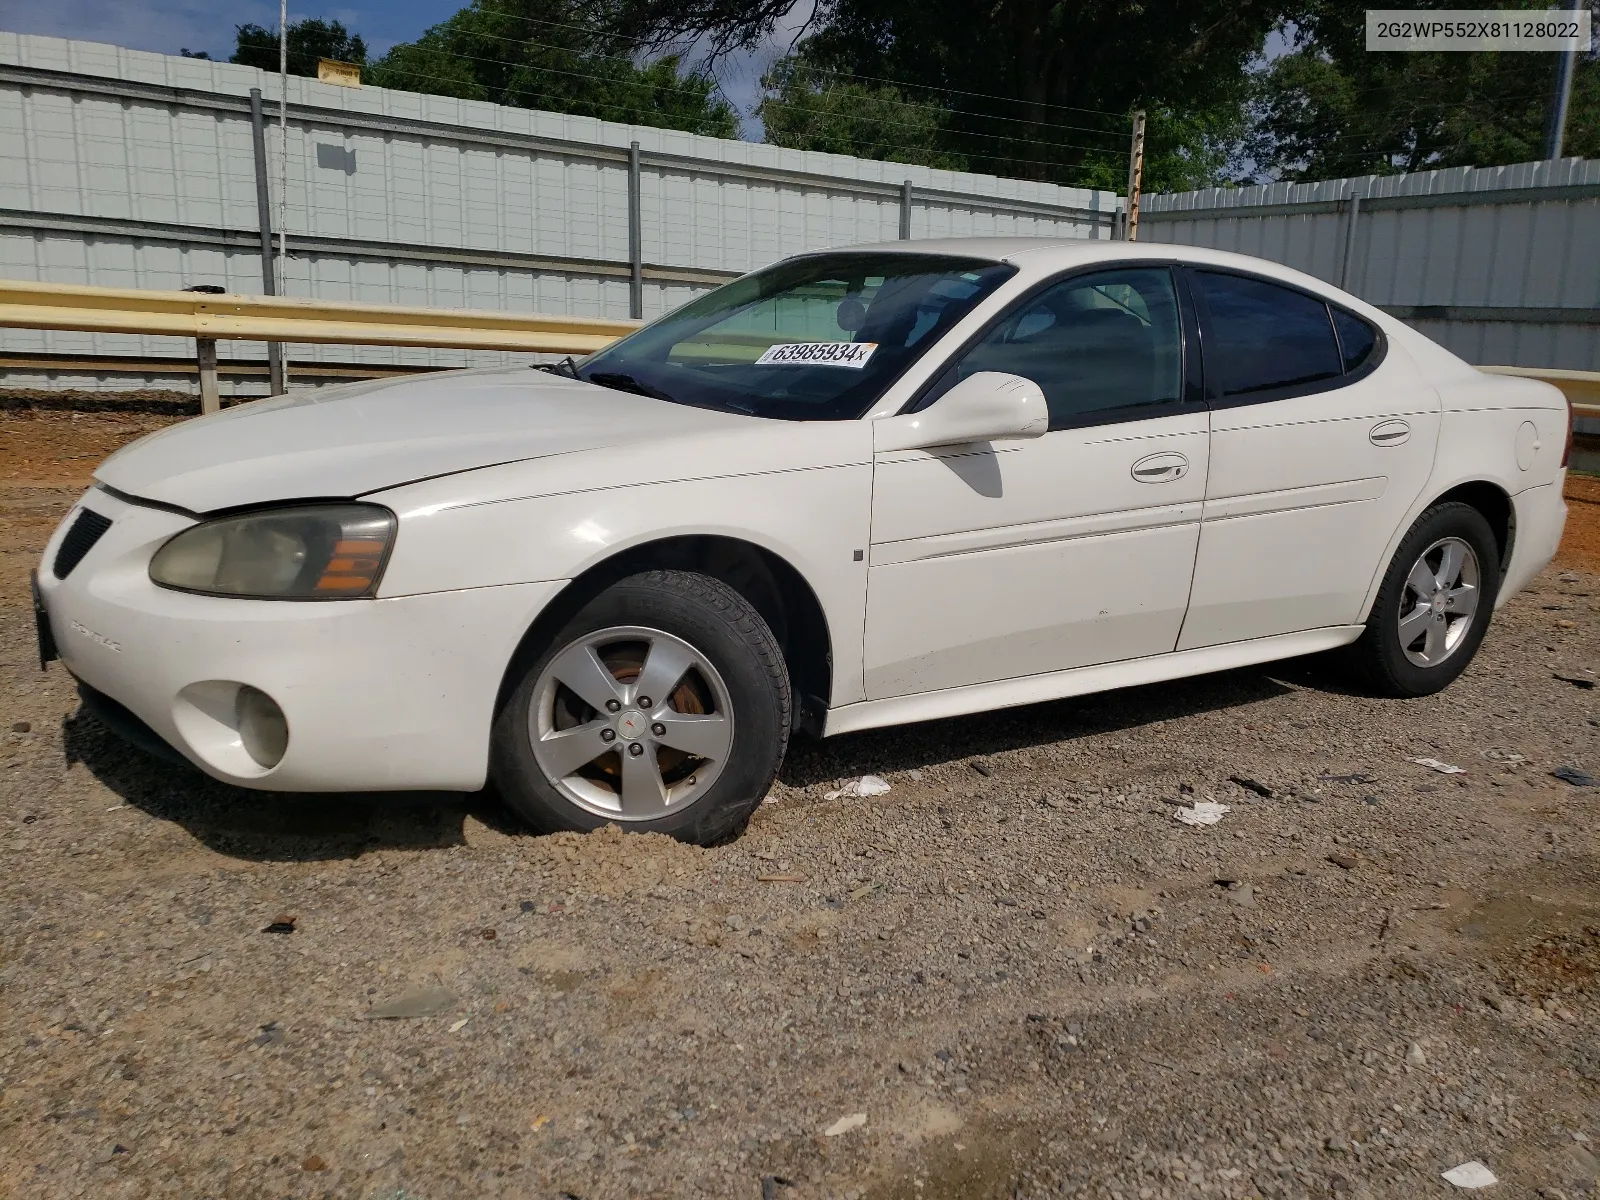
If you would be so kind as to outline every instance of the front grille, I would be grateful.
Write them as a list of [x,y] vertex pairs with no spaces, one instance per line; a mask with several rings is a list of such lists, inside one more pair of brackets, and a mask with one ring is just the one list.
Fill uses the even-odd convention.
[[113,524],[111,520],[91,510],[82,509],[60,544],[53,565],[53,572],[58,579],[65,579]]

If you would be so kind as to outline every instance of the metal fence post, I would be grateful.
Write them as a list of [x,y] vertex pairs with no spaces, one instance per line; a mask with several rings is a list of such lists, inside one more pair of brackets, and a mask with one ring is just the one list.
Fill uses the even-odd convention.
[[628,226],[630,273],[630,317],[637,320],[643,318],[643,284],[642,211],[640,143],[634,140],[630,145],[628,164]]
[[911,239],[911,216],[913,200],[912,190],[913,186],[912,181],[908,179],[903,182],[901,189],[899,221],[899,240],[907,240]]
[[218,364],[216,342],[214,338],[196,337],[196,353],[199,378],[202,415],[220,412],[220,396],[218,380]]
[[[259,233],[261,246],[262,276],[264,295],[277,295],[272,245],[270,193],[261,90],[253,87],[250,91],[250,101]],[[285,389],[281,343],[269,342],[267,346],[270,395],[282,395]]]
[[1359,193],[1353,192],[1348,199],[1348,207],[1345,224],[1343,254],[1338,281],[1338,285],[1341,289],[1350,290],[1353,265],[1358,228],[1359,213],[1361,197]]

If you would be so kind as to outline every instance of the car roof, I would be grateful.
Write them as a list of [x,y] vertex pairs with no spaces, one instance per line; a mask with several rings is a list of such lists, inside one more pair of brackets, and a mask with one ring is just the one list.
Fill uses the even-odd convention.
[[979,258],[1045,268],[1068,267],[1100,261],[1148,258],[1230,267],[1305,281],[1325,290],[1327,284],[1265,259],[1197,246],[1159,242],[1135,242],[1077,237],[955,237],[947,238],[900,240],[847,246],[812,252],[894,252],[943,254]]
[[1037,277],[1101,262],[1123,263],[1140,260],[1175,261],[1242,271],[1287,283],[1312,293],[1336,299],[1375,320],[1379,314],[1370,305],[1319,278],[1267,259],[1205,247],[1163,242],[1135,242],[1077,237],[957,237],[953,238],[899,240],[819,250],[810,253],[893,252],[951,255],[1010,263]]
[[1010,261],[1017,255],[1065,251],[1072,255],[1086,249],[1124,246],[1128,243],[1096,241],[1091,239],[1075,237],[1016,237],[974,236],[902,240],[836,247],[836,251],[933,253],[988,259],[996,262]]

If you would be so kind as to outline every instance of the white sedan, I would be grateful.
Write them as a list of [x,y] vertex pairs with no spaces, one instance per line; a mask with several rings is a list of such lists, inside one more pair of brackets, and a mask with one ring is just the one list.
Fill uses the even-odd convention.
[[1339,648],[1379,693],[1416,697],[1442,689],[1468,666],[1494,610],[1550,560],[1561,534],[1569,410],[1559,391],[1538,382],[1486,375],[1356,297],[1269,262],[1195,248],[1110,242],[974,239],[890,244],[798,256],[728,284],[578,363],[408,378],[251,403],[159,432],[113,455],[48,544],[36,583],[42,660],[58,654],[106,722],[236,785],[284,791],[496,788],[537,829],[589,829],[611,821],[707,844],[738,833],[771,784],[796,729],[823,736],[1189,676]]

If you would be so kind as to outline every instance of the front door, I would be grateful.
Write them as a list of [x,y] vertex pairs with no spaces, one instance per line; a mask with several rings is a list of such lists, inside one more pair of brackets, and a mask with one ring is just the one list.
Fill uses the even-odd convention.
[[1186,326],[1173,271],[1165,266],[1132,266],[1070,276],[1023,299],[939,378],[932,395],[975,372],[999,370],[1037,381],[1050,404],[1051,430],[1035,440],[882,452],[876,456],[865,644],[867,698],[880,699],[1167,652],[1174,649],[1188,600],[1208,468],[1207,414],[1185,368]]
[[1195,269],[1192,279],[1210,318],[1205,328],[1205,370],[1213,395],[1211,464],[1194,586],[1179,648],[1186,649],[1355,622],[1389,545],[1431,473],[1440,420],[1440,398],[1401,349],[1385,347],[1381,331],[1361,317],[1292,287],[1242,274]]

